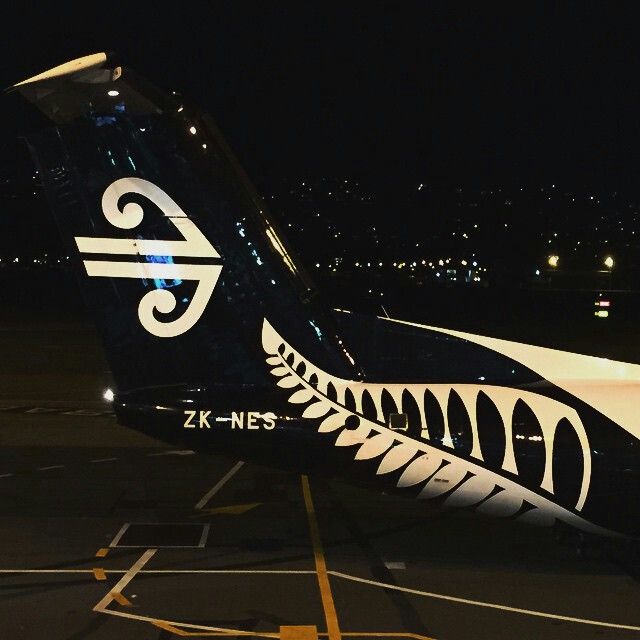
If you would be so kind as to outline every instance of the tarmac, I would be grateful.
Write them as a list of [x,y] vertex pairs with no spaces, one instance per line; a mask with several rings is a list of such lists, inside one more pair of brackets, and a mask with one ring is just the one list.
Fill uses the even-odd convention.
[[0,313],[0,640],[163,639],[178,637],[281,638],[285,640],[360,638],[401,638],[449,640],[539,640],[640,638],[640,586],[637,573],[599,546],[579,556],[575,547],[558,540],[552,531],[493,520],[427,512],[421,503],[377,494],[325,479],[303,477],[217,455],[203,456],[156,441],[118,425],[102,395],[111,378],[92,325],[74,318],[46,319]]

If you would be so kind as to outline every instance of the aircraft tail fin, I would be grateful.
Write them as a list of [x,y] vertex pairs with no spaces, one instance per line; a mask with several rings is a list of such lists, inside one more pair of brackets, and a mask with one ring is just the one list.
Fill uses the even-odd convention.
[[353,366],[330,319],[315,298],[313,284],[289,247],[210,117],[172,92],[162,91],[130,69],[117,65],[111,56],[103,53],[72,61],[14,85],[11,90],[19,93],[44,114],[47,125],[26,136],[61,233],[76,266],[87,304],[97,315],[109,360],[120,392],[150,386],[185,384],[260,384],[265,378],[264,356],[260,346],[261,330],[265,317],[298,344],[321,367],[352,378]]

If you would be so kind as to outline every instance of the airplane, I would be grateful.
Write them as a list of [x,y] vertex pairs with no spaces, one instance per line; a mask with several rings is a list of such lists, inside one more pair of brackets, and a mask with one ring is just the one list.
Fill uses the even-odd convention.
[[112,404],[120,424],[199,452],[222,453],[276,467],[322,473],[382,491],[411,497],[437,508],[465,510],[530,524],[570,528],[599,535],[633,538],[640,534],[640,365],[328,307],[209,115],[175,92],[163,90],[119,62],[113,54],[99,53],[73,60],[15,84],[6,91],[39,113],[24,136],[39,171],[56,223],[75,263],[85,302],[96,317],[116,386]]

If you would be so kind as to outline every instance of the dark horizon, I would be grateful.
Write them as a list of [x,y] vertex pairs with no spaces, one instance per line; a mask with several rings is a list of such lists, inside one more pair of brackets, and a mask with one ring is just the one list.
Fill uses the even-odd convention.
[[571,188],[634,189],[640,175],[640,54],[635,27],[637,12],[632,4],[601,5],[536,3],[506,10],[469,5],[452,7],[444,3],[394,5],[382,2],[364,8],[329,5],[285,9],[258,4],[221,2],[212,6],[168,10],[137,4],[121,12],[100,6],[56,7],[55,20],[46,14],[14,15],[0,48],[5,60],[0,79],[4,86],[76,57],[102,50],[115,50],[124,62],[162,85],[185,93],[212,113],[248,171],[260,185],[292,174],[368,177],[379,180],[480,185],[562,183]]

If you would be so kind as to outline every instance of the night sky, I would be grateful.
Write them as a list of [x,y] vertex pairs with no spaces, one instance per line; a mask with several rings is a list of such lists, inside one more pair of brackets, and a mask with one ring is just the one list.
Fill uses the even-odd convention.
[[211,2],[209,8],[176,1],[170,10],[139,3],[92,2],[77,6],[52,4],[44,8],[21,7],[12,17],[3,8],[1,83],[5,86],[69,59],[102,50],[116,51],[124,62],[159,83],[192,97],[213,114],[244,165],[259,184],[286,176],[368,176],[377,179],[486,184],[553,181],[573,186],[634,187],[640,180],[640,41],[635,3],[547,2],[498,4],[435,2],[255,3]]

